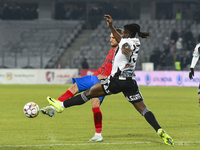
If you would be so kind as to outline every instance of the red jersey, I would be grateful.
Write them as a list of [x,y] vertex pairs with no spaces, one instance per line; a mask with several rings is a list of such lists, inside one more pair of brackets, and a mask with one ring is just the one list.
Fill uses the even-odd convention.
[[102,65],[93,75],[99,75],[100,74],[105,76],[109,76],[111,74],[112,66],[112,61],[115,53],[115,49],[111,49],[110,51],[109,49],[109,54],[107,55],[103,64]]

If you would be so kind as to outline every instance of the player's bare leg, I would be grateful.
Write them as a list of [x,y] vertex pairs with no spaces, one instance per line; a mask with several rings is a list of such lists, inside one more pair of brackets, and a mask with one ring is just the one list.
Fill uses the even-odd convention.
[[70,98],[71,97],[72,97],[79,92],[78,87],[76,83],[75,83],[70,87],[69,87],[67,91],[59,97],[58,96],[58,100],[62,102]]
[[99,82],[97,83],[90,88],[92,89],[87,90],[84,92],[88,99],[90,99],[94,97],[98,97],[105,96],[105,93],[102,88],[101,83],[102,82]]

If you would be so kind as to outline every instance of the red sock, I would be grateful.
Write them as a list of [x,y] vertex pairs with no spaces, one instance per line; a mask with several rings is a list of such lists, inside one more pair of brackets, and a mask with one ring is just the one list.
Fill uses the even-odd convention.
[[92,108],[94,120],[95,130],[96,133],[101,133],[102,129],[102,114],[99,107],[94,107],[96,108]]
[[74,94],[69,90],[66,91],[66,92],[59,97],[58,96],[58,100],[62,102],[74,96]]

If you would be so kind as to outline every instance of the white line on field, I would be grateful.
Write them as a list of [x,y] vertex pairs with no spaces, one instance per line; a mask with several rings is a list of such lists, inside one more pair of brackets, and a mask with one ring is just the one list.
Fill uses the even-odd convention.
[[[0,145],[0,147],[42,147],[57,146],[72,146],[87,145],[118,145],[122,144],[120,145],[125,144],[146,144],[155,143],[153,142],[135,142],[119,143],[104,143],[97,142],[93,143],[88,143],[72,144],[68,143],[70,144],[63,143],[59,144],[48,144],[32,145]],[[181,141],[179,142],[175,142],[175,145],[184,145],[193,144],[200,143],[200,141]]]

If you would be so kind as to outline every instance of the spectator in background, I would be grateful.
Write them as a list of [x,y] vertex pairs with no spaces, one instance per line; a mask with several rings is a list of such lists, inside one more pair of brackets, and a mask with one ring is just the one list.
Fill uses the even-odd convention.
[[176,20],[180,20],[182,18],[182,14],[180,10],[179,8],[176,14]]
[[[170,53],[174,54],[173,53],[175,52],[176,46],[176,42],[173,40],[171,40],[170,47]],[[168,54],[167,52],[166,54]]]
[[164,60],[165,62],[165,64],[167,68],[166,69],[170,70],[168,69],[172,70],[174,65],[174,60],[173,53],[169,53],[167,54],[166,55],[166,56]]
[[188,28],[185,34],[185,37],[186,41],[193,40],[194,40],[194,38],[193,34],[189,28]]
[[192,49],[195,47],[194,41],[190,40],[187,42],[186,49],[188,51]]
[[174,62],[179,61],[180,63],[180,54],[179,56],[176,50],[174,54],[173,53]]
[[189,51],[194,48],[194,38],[193,34],[189,28],[188,28],[186,32],[184,38],[185,36],[186,50],[190,50]]
[[171,33],[171,36],[170,37],[172,41],[173,39],[176,44],[176,40],[177,41],[179,36],[177,31],[175,30],[177,29],[173,29]]
[[176,70],[180,71],[181,69],[181,64],[179,55],[174,55],[174,60],[175,70]]
[[163,47],[165,52],[168,53],[170,50],[170,41],[169,37],[166,37],[163,42]]
[[176,50],[178,55],[180,56],[182,52],[183,46],[182,42],[183,40],[180,36],[178,40],[176,43]]
[[181,64],[181,70],[184,70],[187,66],[188,65],[190,64],[191,60],[190,56],[190,52],[188,50],[187,52],[183,52],[183,55],[182,55],[180,60]]
[[160,51],[158,47],[152,52],[152,53],[149,59],[150,62],[154,63],[154,69],[157,70],[158,68],[160,55]]
[[182,42],[183,50],[187,49],[186,48],[185,32],[187,31],[183,30],[180,32],[180,36],[178,36],[182,38]]
[[82,65],[82,69],[89,69],[89,66],[86,58],[83,58],[83,60],[81,64]]
[[166,58],[166,53],[163,51],[160,56],[159,60],[161,69],[164,69],[166,66],[166,60],[165,62]]

